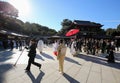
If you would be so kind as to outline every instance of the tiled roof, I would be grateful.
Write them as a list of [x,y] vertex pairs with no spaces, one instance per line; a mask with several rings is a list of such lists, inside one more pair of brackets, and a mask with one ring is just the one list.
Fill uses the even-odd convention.
[[88,21],[76,20],[75,19],[73,23],[79,25],[92,26],[99,26],[101,27],[104,26],[99,23],[92,22]]

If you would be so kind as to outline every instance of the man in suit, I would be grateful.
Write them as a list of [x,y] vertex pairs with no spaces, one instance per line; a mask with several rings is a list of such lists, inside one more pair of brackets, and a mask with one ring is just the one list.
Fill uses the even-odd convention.
[[28,64],[25,70],[28,71],[30,71],[31,64],[35,65],[35,66],[39,67],[39,70],[41,68],[41,64],[34,62],[34,61],[36,54],[36,48],[37,46],[36,41],[37,40],[33,39],[29,42],[31,42],[31,44],[29,48],[30,49],[28,54],[29,60],[28,59]]

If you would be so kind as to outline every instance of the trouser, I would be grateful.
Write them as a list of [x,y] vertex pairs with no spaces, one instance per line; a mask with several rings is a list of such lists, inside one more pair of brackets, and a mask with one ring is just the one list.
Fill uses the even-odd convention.
[[41,65],[41,64],[34,62],[34,58],[36,57],[30,57],[28,61],[28,64],[26,68],[28,70],[30,70],[31,64],[36,65],[34,66],[40,67]]
[[59,71],[63,72],[63,70],[64,60],[65,56],[60,56],[59,59]]

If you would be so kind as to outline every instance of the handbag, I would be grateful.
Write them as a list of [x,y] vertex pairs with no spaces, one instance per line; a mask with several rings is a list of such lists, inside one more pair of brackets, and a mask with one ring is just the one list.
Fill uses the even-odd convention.
[[56,56],[59,54],[57,53],[59,52],[55,51],[52,53]]

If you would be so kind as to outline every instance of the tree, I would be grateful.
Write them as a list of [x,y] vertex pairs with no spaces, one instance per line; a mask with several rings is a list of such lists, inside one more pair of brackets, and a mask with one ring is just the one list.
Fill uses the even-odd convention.
[[23,34],[30,35],[30,36],[34,35],[35,37],[35,35],[46,36],[54,35],[58,32],[53,29],[51,29],[45,26],[39,25],[41,24],[34,23],[30,23],[28,22],[24,23],[23,21],[16,19],[18,16],[18,10],[13,6],[9,3],[8,2],[0,1],[0,25],[1,29],[2,29],[18,33]]
[[105,35],[105,33],[106,33],[104,29],[100,29],[96,31],[99,31],[97,33],[100,35]]
[[117,29],[120,33],[120,23],[117,27]]
[[46,36],[55,35],[57,32],[53,29],[49,29],[48,27],[40,25],[36,23],[32,23],[26,22],[24,25],[24,32],[28,35],[32,36],[32,35],[36,36],[34,35],[41,36]]
[[116,32],[115,30],[114,36],[120,36],[120,23],[117,27]]
[[15,17],[14,18],[18,17],[18,10],[13,6],[9,3],[8,2],[0,1],[0,15],[11,17]]
[[64,19],[61,23],[62,27],[61,29],[58,33],[58,35],[65,35],[66,32],[70,29],[72,22],[72,21],[68,19]]
[[112,36],[113,34],[116,30],[117,29],[108,28],[106,31],[106,35]]

